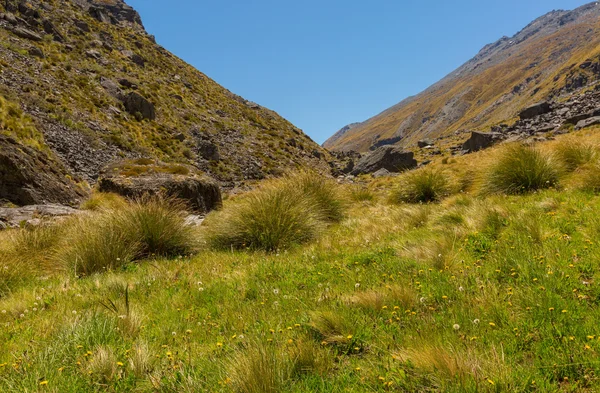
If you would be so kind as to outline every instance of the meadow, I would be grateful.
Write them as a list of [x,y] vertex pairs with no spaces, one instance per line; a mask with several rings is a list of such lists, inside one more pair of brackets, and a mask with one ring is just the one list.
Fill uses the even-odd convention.
[[464,157],[450,158],[396,178],[360,179],[354,184],[343,184],[306,172],[268,181],[249,193],[227,199],[221,211],[211,213],[200,228],[185,227],[180,205],[168,200],[125,201],[116,196],[96,194],[84,206],[86,213],[49,227],[0,232],[0,392],[432,392],[592,392],[600,390],[600,288],[595,281],[600,273],[600,195],[597,130],[591,129],[534,146],[508,145]]

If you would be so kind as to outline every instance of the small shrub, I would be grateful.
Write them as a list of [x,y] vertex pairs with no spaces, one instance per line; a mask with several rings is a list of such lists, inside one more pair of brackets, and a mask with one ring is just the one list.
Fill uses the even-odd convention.
[[506,147],[496,162],[491,166],[486,175],[483,183],[482,190],[485,193],[493,193],[520,194],[553,187],[557,185],[559,181],[559,172],[556,163],[537,149],[533,147],[522,145],[512,145]]
[[426,203],[437,202],[446,196],[449,192],[448,180],[443,172],[434,169],[426,168],[405,175],[401,180],[399,185],[391,194],[390,199],[392,203]]
[[297,192],[288,188],[271,186],[254,192],[241,201],[231,205],[221,212],[210,214],[207,224],[206,240],[211,247],[219,249],[241,249],[246,248],[256,250],[274,251],[280,249],[287,248],[295,244],[303,243],[314,239],[322,228],[321,217],[313,200],[300,198]]
[[595,146],[577,141],[569,140],[561,143],[555,147],[555,154],[566,170],[571,172],[581,167],[594,161],[597,157],[597,150]]

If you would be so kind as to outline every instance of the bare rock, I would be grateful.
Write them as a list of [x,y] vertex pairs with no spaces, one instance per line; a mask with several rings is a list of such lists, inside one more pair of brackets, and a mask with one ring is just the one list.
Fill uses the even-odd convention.
[[485,133],[476,131],[472,131],[470,138],[462,145],[462,150],[468,152],[474,152],[490,147],[498,141],[502,139],[500,134],[496,133]]
[[527,119],[531,119],[537,116],[545,114],[551,112],[551,104],[545,101],[533,105],[522,110],[519,114],[521,120]]
[[127,111],[131,114],[136,115],[139,113],[142,117],[144,119],[154,120],[156,117],[155,109],[154,105],[145,98],[139,94],[135,92],[131,92],[124,100],[124,104]]
[[356,165],[351,174],[355,175],[373,173],[383,168],[391,172],[400,172],[404,170],[412,169],[417,166],[417,162],[414,158],[414,152],[405,151],[401,148],[394,146],[381,146],[373,152],[363,157]]
[[576,129],[581,129],[589,127],[593,125],[597,125],[600,124],[600,116],[596,116],[580,121],[576,124]]

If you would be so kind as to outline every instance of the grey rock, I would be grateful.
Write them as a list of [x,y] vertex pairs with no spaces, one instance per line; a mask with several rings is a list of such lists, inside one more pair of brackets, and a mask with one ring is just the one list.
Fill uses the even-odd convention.
[[92,59],[98,60],[102,57],[100,52],[99,51],[94,49],[90,49],[85,52],[86,56]]
[[417,142],[418,147],[421,148],[425,148],[433,145],[433,142],[429,140],[421,140]]
[[44,40],[43,39],[40,35],[35,32],[25,28],[21,27],[17,27],[12,30],[14,34],[22,38],[28,39],[36,42],[40,42]]
[[485,133],[476,131],[472,131],[470,138],[462,145],[462,150],[468,152],[475,152],[487,148],[491,146],[498,141],[502,139],[501,134],[497,133]]
[[371,153],[363,157],[356,165],[351,174],[355,175],[373,173],[380,169],[384,168],[391,172],[400,172],[404,170],[415,168],[417,166],[417,162],[414,158],[414,153],[406,151],[399,147],[393,146],[382,146]]
[[204,159],[210,161],[220,161],[220,155],[219,151],[218,146],[211,142],[206,140],[199,140],[197,143],[199,156]]
[[527,119],[531,119],[544,114],[551,112],[551,104],[545,101],[533,105],[524,109],[519,113],[519,117],[523,120]]
[[117,83],[107,78],[102,77],[100,81],[101,86],[107,91],[110,95],[119,100],[123,100],[123,95],[122,91]]
[[597,125],[600,124],[600,116],[595,116],[578,122],[575,128],[577,129],[581,129],[589,127],[593,125]]
[[31,56],[43,59],[44,58],[45,58],[44,52],[40,48],[36,47],[31,47],[28,52]]
[[3,19],[13,25],[17,25],[18,23],[18,21],[15,15],[10,12],[6,12],[8,13],[3,14]]
[[76,27],[82,31],[87,33],[91,32],[91,30],[89,26],[86,22],[77,20],[74,23]]
[[144,119],[154,120],[156,117],[154,105],[145,98],[139,94],[135,92],[131,92],[124,100],[124,104],[127,111],[131,114],[135,115],[139,113]]
[[42,23],[45,33],[52,35],[55,41],[62,43],[66,42],[66,38],[50,20],[46,19]]
[[165,174],[152,175],[139,177],[109,176],[101,177],[98,183],[98,189],[102,192],[113,192],[128,198],[139,198],[145,195],[163,195],[180,199],[187,203],[191,209],[196,212],[205,213],[220,207],[222,203],[222,198],[220,189],[214,181],[208,178],[196,176],[189,176]]
[[0,207],[0,224],[3,223],[5,227],[15,228],[23,226],[38,226],[46,223],[50,223],[62,218],[82,213],[81,211],[70,207],[58,204],[47,204],[45,205],[30,205],[22,207],[12,208],[4,208]]
[[392,173],[386,169],[385,168],[381,168],[372,174],[373,178],[388,177],[392,175]]

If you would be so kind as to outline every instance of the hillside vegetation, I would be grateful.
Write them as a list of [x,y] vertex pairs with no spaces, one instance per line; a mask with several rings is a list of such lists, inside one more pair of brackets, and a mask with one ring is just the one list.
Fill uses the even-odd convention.
[[572,11],[553,11],[539,18],[512,37],[504,37],[498,41],[483,48],[475,57],[423,92],[405,100],[364,122],[343,128],[323,144],[328,149],[344,151],[351,150],[365,152],[374,146],[385,144],[398,144],[404,147],[414,147],[420,139],[447,137],[442,143],[449,145],[464,141],[468,137],[459,133],[464,130],[488,130],[492,126],[515,119],[520,110],[532,104],[550,98],[559,100],[582,89],[593,88],[599,79],[600,9],[596,1]]
[[[359,183],[342,185],[313,173],[292,174],[280,180],[266,182],[254,191],[226,199],[223,210],[211,213],[200,227],[188,228],[171,200],[124,201],[115,196],[98,194],[86,204],[88,212],[52,226],[0,232],[0,392],[299,392],[594,392],[600,385],[599,277],[600,191],[599,128],[582,131],[539,145],[505,145],[469,156],[443,160],[396,178],[360,179]],[[514,176],[505,176],[509,165]]]
[[[93,185],[104,168],[116,161],[141,157],[191,165],[219,180],[222,186],[232,188],[244,182],[280,175],[283,170],[309,167],[328,172],[328,153],[297,128],[274,112],[233,94],[159,45],[145,30],[137,12],[120,0],[15,1],[7,0],[0,7],[0,133],[9,135],[19,143],[44,150],[50,160],[59,162],[60,173],[53,179],[68,177]],[[20,159],[36,170],[44,169],[25,151]],[[44,190],[38,180],[21,186]],[[44,199],[51,202],[65,202],[48,193]],[[9,149],[1,140],[0,149]]]

